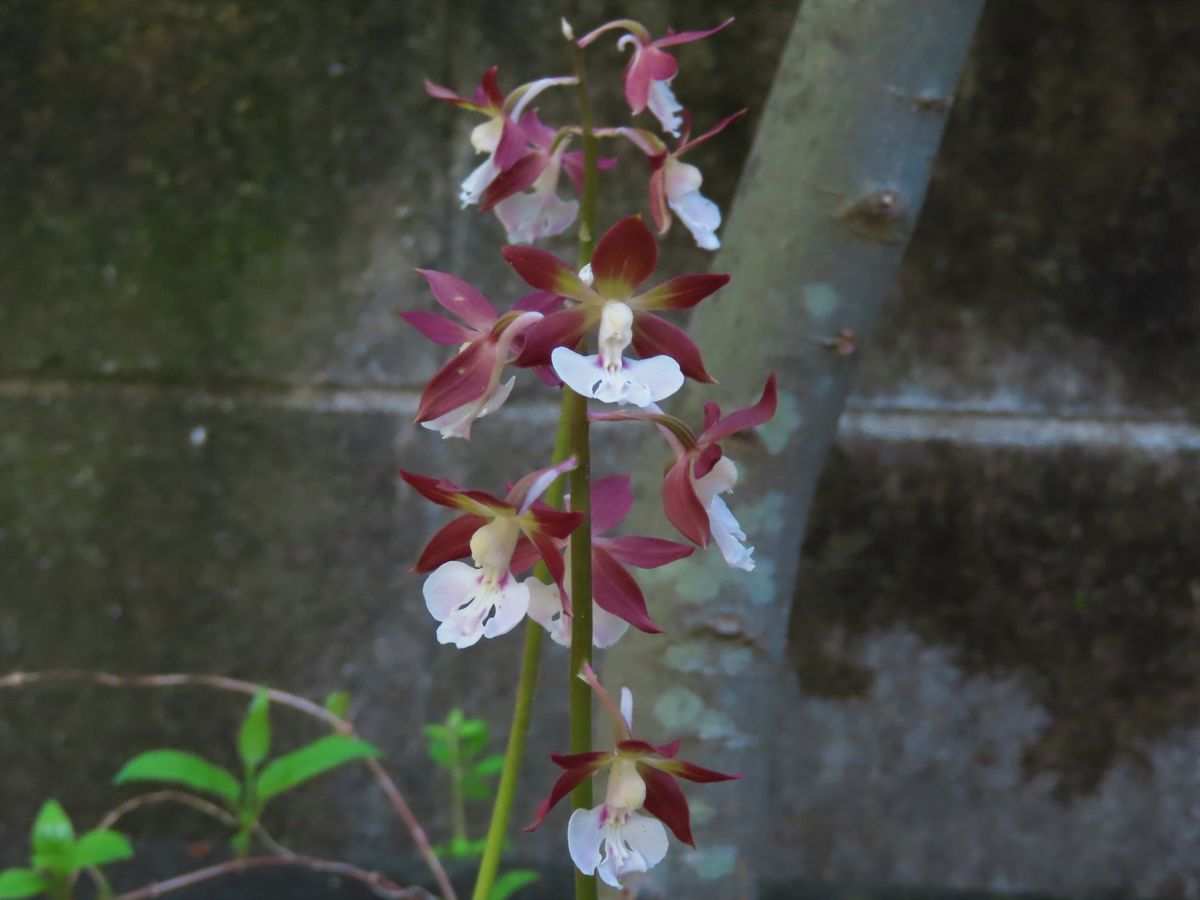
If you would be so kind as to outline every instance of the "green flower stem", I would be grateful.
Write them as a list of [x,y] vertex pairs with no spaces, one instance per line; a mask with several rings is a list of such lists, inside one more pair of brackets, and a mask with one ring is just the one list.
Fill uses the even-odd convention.
[[[505,757],[481,862],[471,900],[488,900],[496,879],[514,799],[516,786],[523,755],[537,679],[543,630],[535,621],[528,620],[525,627],[525,638],[517,694]],[[552,461],[556,465],[569,455],[568,402],[572,392],[566,391],[563,398]],[[564,494],[563,478],[553,483],[544,496],[550,506],[561,507]],[[544,564],[539,562],[533,574],[544,581],[550,581],[550,575]]]
[[[571,509],[583,513],[583,520],[570,537],[572,631],[569,674],[570,726],[570,750],[574,754],[593,750],[591,733],[592,699],[590,686],[578,677],[585,663],[590,664],[592,656],[592,547],[590,513],[590,440],[586,398],[564,387],[564,411],[568,414],[571,451],[578,465],[570,474]],[[590,263],[596,240],[596,201],[598,174],[597,159],[598,143],[595,135],[583,50],[575,45],[575,64],[584,156],[584,187],[580,208],[579,247],[579,267]],[[575,869],[575,900],[597,900],[597,883],[594,875],[586,875]],[[573,809],[590,809],[594,803],[591,779],[586,779],[571,792]]]

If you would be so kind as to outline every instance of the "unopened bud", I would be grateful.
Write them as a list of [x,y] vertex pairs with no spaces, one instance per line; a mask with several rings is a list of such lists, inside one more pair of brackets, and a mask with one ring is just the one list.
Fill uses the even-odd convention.
[[572,26],[564,16],[561,20],[562,33],[565,39],[570,42],[574,42],[575,36]]

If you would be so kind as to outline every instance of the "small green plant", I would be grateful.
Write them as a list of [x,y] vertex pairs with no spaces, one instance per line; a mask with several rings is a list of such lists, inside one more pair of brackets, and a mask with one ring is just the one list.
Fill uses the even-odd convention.
[[252,700],[238,732],[237,747],[244,774],[240,780],[227,769],[189,752],[172,749],[160,749],[141,753],[123,766],[113,780],[117,784],[145,781],[165,782],[219,797],[237,818],[239,829],[231,840],[238,857],[248,855],[251,837],[261,818],[267,802],[276,796],[343,764],[357,759],[380,758],[383,754],[370,743],[341,734],[327,735],[298,749],[267,761],[271,746],[271,733],[268,692],[264,687]]
[[111,892],[99,868],[110,863],[130,858],[133,854],[132,846],[126,837],[112,830],[96,829],[76,837],[72,823],[61,805],[56,800],[48,800],[42,807],[35,820],[31,836],[32,851],[28,869],[14,868],[0,872],[0,900],[18,900],[44,895],[54,900],[62,900],[71,896],[72,885],[81,871],[92,869],[97,882],[99,897],[108,897]]
[[[466,800],[490,800],[494,793],[493,780],[499,776],[504,764],[504,756],[485,753],[491,735],[485,720],[467,717],[460,709],[454,709],[447,716],[443,724],[427,724],[424,729],[429,757],[448,773],[450,781],[450,807],[452,834],[450,841],[434,848],[439,856],[452,859],[474,859],[482,856],[486,842],[482,839],[473,840],[468,836],[466,806]],[[499,878],[488,895],[488,900],[506,900],[521,888],[537,880],[537,873],[524,870],[514,870]]]

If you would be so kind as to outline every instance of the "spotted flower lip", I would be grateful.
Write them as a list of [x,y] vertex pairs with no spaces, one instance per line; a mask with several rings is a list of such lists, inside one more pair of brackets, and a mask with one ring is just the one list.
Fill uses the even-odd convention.
[[777,407],[777,377],[772,373],[768,378],[760,399],[753,405],[722,416],[719,405],[710,402],[705,404],[704,427],[698,436],[680,419],[657,410],[589,413],[591,421],[641,420],[657,424],[673,450],[676,460],[663,479],[663,503],[666,516],[681,534],[703,549],[713,540],[729,565],[749,571],[753,569],[752,549],[741,544],[746,536],[719,494],[731,491],[737,480],[737,471],[732,461],[723,454],[720,442],[736,433],[761,425],[773,418]]
[[604,24],[578,39],[577,45],[584,48],[608,31],[621,30],[627,32],[618,41],[619,50],[631,45],[633,51],[625,73],[624,87],[626,99],[632,113],[636,115],[649,108],[666,132],[677,135],[682,122],[678,114],[683,109],[675,98],[670,86],[679,69],[678,61],[663,49],[703,39],[728,27],[734,20],[730,18],[710,29],[677,33],[671,30],[663,37],[655,39],[644,25],[632,19],[618,19]]
[[[593,634],[597,646],[606,647],[616,642],[629,624],[646,633],[658,633],[662,630],[650,617],[644,594],[627,567],[647,569],[657,568],[691,555],[694,548],[671,540],[642,536],[608,536],[604,534],[623,522],[634,504],[629,475],[615,475],[596,480],[591,486],[592,558],[592,587],[594,604],[606,615],[596,620],[604,626]],[[544,627],[558,643],[569,645],[570,612],[553,593],[553,587],[543,591],[533,585],[536,596],[531,598],[530,615]],[[523,572],[536,562],[536,550],[529,541],[518,542],[512,565],[513,572]],[[560,549],[566,554],[565,541],[560,543]]]
[[568,828],[568,844],[573,861],[586,875],[596,871],[605,882],[619,888],[624,875],[646,870],[661,861],[667,852],[666,827],[681,841],[694,848],[689,805],[675,778],[701,783],[740,780],[740,774],[727,774],[678,759],[680,740],[658,746],[632,736],[632,694],[623,687],[619,706],[602,687],[590,665],[585,663],[580,678],[588,682],[614,725],[614,750],[550,756],[553,762],[564,770],[536,811],[534,821],[524,829],[531,832],[540,826],[553,807],[583,781],[603,770],[609,771],[605,802],[590,810],[580,809],[573,813]]
[[562,304],[555,296],[541,292],[532,293],[518,300],[511,311],[501,316],[485,296],[461,279],[435,270],[417,269],[427,282],[437,302],[465,324],[426,311],[407,311],[400,313],[406,322],[436,343],[460,346],[460,350],[428,383],[422,394],[415,420],[445,437],[469,438],[473,421],[499,408],[507,398],[514,382],[500,383],[504,366],[513,360],[529,327]]
[[585,281],[571,266],[546,251],[526,246],[506,246],[502,252],[517,274],[535,289],[576,301],[575,305],[551,313],[527,331],[516,366],[534,366],[551,364],[554,348],[563,347],[573,351],[588,332],[601,324],[607,305],[621,303],[631,314],[629,342],[642,361],[658,356],[668,356],[675,360],[685,376],[708,384],[714,381],[705,367],[699,350],[684,331],[655,313],[691,308],[727,284],[730,279],[726,274],[692,274],[676,276],[652,288],[638,292],[639,286],[653,273],[658,261],[657,240],[639,216],[632,216],[615,223],[598,241],[590,266],[592,283]]

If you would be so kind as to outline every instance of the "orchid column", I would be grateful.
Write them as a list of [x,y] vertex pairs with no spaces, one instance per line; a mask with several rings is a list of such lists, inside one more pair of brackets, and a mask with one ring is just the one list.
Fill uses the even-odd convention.
[[[617,162],[597,155],[599,139],[632,148],[645,158],[650,219],[664,235],[677,217],[703,249],[719,247],[720,210],[700,192],[702,173],[679,157],[742,115],[730,116],[691,140],[691,115],[673,93],[679,64],[667,49],[706,37],[728,25],[658,37],[633,20],[616,20],[577,40],[565,22],[562,32],[573,45],[575,74],[541,78],[503,94],[495,67],[487,71],[472,98],[427,82],[429,95],[485,117],[470,133],[473,147],[486,157],[462,182],[461,204],[495,212],[509,240],[503,256],[532,290],[501,314],[481,292],[450,274],[421,269],[437,302],[460,322],[420,310],[405,313],[406,320],[430,339],[459,349],[423,392],[416,420],[444,437],[469,439],[478,419],[496,416],[516,384],[507,367],[533,370],[541,383],[562,391],[560,425],[550,466],[514,478],[504,495],[460,487],[444,478],[401,472],[422,497],[458,512],[431,540],[414,568],[429,573],[422,590],[440,642],[462,650],[506,634],[528,615],[521,675],[506,759],[474,898],[488,900],[497,874],[530,716],[542,629],[569,649],[570,755],[554,758],[566,770],[534,825],[569,791],[574,799],[566,844],[576,867],[576,898],[596,898],[596,875],[614,887],[643,876],[668,852],[667,830],[692,843],[687,803],[671,774],[701,782],[735,778],[677,761],[678,742],[658,746],[632,738],[632,698],[623,690],[619,709],[590,667],[593,647],[609,648],[633,629],[658,642],[668,639],[654,620],[653,607],[627,567],[658,569],[715,543],[719,560],[738,572],[754,569],[753,549],[722,495],[733,489],[739,472],[720,442],[772,417],[777,389],[772,375],[757,402],[726,417],[710,404],[696,429],[660,407],[688,382],[712,383],[700,350],[669,316],[697,305],[729,283],[728,275],[682,274],[645,287],[659,263],[656,238],[639,214],[620,219],[596,239],[597,174]],[[634,505],[628,476],[618,473],[591,482],[590,421],[654,423],[665,437],[664,516],[689,543],[649,537],[610,536]],[[631,51],[623,86],[631,115],[648,111],[676,142],[673,151],[656,132],[631,123],[594,124],[583,50],[612,32],[616,49]],[[575,86],[580,122],[554,127],[545,123],[533,102],[553,87]],[[579,217],[579,254],[573,265],[528,244],[563,233]],[[615,751],[594,750],[591,735],[591,698],[603,703],[614,723]],[[594,807],[588,774],[609,769],[605,801]],[[557,192],[562,171],[574,182],[581,199],[564,201]],[[561,510],[565,480],[569,480],[569,507]],[[583,152],[567,149],[578,138]]]

